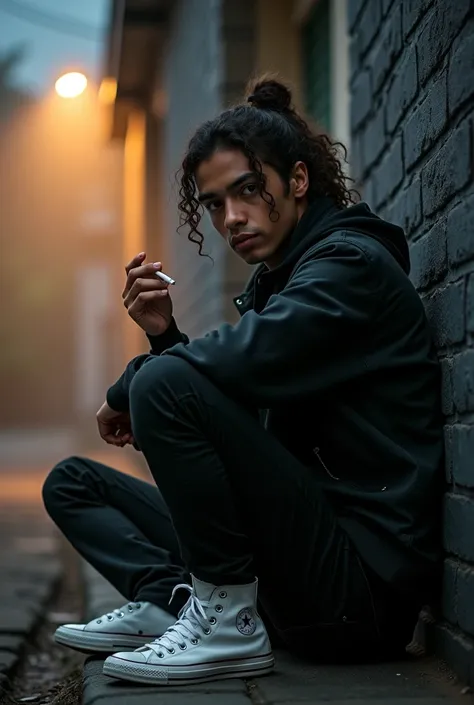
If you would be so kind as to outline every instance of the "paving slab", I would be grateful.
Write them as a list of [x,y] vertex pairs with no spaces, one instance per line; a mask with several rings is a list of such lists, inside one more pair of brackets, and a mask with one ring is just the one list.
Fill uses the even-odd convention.
[[8,651],[0,651],[0,673],[8,675],[11,671],[18,661],[18,654],[13,653]]
[[[2,562],[5,572],[5,577],[2,581],[2,585],[8,585],[10,581],[18,581],[18,588],[32,592],[41,591],[44,584],[48,582],[57,575],[59,564],[57,557],[48,560],[40,559],[33,564],[32,557],[27,554],[17,552],[14,556],[6,554],[2,556]],[[36,582],[29,582],[33,579]]]
[[[166,687],[144,686],[115,681],[102,675],[102,659],[95,657],[87,660],[84,669],[83,705],[113,705],[118,702],[127,705],[236,705],[289,705],[327,703],[334,705],[439,705],[453,705],[460,702],[456,694],[445,684],[441,687],[426,675],[426,670],[433,670],[433,661],[429,660],[413,663],[358,666],[327,666],[307,665],[297,662],[284,652],[276,651],[276,672],[269,676],[245,682],[239,679],[182,687]],[[467,696],[462,702],[470,705],[471,699]]]
[[163,705],[180,705],[185,703],[191,705],[250,705],[250,701],[247,695],[247,687],[241,679],[233,679],[218,681],[212,684],[202,684],[186,687],[168,687],[142,686],[118,681],[102,675],[103,659],[92,657],[87,660],[84,667],[84,678],[83,701],[84,705],[92,705],[99,702],[103,705],[111,705],[117,703],[124,705]]
[[10,496],[7,503],[3,494],[0,503],[0,693],[7,693],[19,662],[41,618],[47,603],[53,592],[60,574],[60,565],[56,555],[55,535],[51,524],[39,503],[24,508],[22,492],[23,484],[16,479],[10,486],[17,489],[18,497]]
[[32,609],[28,609],[24,606],[22,607],[13,607],[9,609],[3,608],[0,612],[0,633],[17,634],[27,635],[34,629],[38,621],[38,612]]
[[437,688],[434,678],[427,676],[427,671],[433,671],[433,662],[429,659],[412,662],[356,665],[352,666],[307,664],[282,651],[277,652],[276,669],[272,676],[253,681],[256,690],[263,701],[277,704],[290,703],[336,702],[348,700],[372,703],[379,698],[385,702],[389,699],[412,702],[418,704],[418,699],[429,698],[433,704],[441,701],[446,702],[446,695]]
[[21,650],[23,646],[24,641],[21,635],[4,634],[0,634],[0,651],[8,651],[12,653],[18,654]]
[[[447,701],[432,700],[434,699],[430,696],[414,700],[403,698],[389,698],[383,697],[375,699],[362,699],[364,700],[357,699],[330,701],[330,705],[412,705],[442,705],[442,703]],[[293,705],[294,701],[292,700],[279,702],[279,705]],[[326,703],[329,701],[320,700],[312,700],[311,703],[315,705],[318,703]],[[263,703],[259,703],[259,705],[266,705]]]
[[0,696],[4,694],[7,690],[7,688],[9,681],[8,677],[4,674],[0,673]]

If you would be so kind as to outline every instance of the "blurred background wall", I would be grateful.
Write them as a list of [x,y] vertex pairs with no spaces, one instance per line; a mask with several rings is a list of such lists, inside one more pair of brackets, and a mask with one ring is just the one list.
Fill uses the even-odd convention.
[[[108,143],[97,94],[101,79],[109,4],[104,0],[87,0],[66,18],[62,4],[52,0],[30,3],[2,0],[0,7],[0,289],[2,302],[0,358],[0,451],[5,463],[24,457],[37,457],[68,448],[80,433],[81,423],[103,399],[103,387],[122,366],[115,306],[118,281],[113,281],[121,259],[121,236],[122,150]],[[73,99],[63,99],[55,92],[55,81],[60,75],[76,68],[88,76],[87,90]]]

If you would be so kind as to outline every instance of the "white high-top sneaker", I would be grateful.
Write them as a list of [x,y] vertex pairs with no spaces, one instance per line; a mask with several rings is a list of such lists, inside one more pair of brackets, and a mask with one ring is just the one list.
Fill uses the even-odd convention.
[[274,659],[266,629],[256,609],[257,591],[257,579],[253,584],[216,586],[200,581],[193,577],[193,586],[179,585],[174,589],[185,588],[192,594],[182,609],[176,622],[160,638],[133,652],[116,653],[105,660],[103,671],[105,675],[125,680],[157,685],[186,685],[192,682],[206,681],[236,677],[253,677],[270,673],[274,665]]
[[67,624],[59,627],[54,634],[54,639],[58,643],[86,653],[93,652],[107,652],[112,653],[121,648],[129,648],[134,649],[145,644],[161,635],[176,621],[176,617],[167,612],[160,607],[149,602],[131,602],[124,606],[89,622],[85,624]]

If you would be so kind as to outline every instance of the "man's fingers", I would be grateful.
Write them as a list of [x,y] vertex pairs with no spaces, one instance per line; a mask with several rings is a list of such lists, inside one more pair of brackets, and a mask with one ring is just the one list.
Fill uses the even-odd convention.
[[146,253],[145,252],[141,252],[132,259],[125,267],[125,271],[127,275],[128,275],[131,270],[141,265],[146,255]]
[[[146,279],[140,279],[136,281],[124,299],[124,306],[128,309],[139,296],[146,293],[165,292],[168,288],[168,284],[157,278],[156,280]],[[148,300],[154,297],[142,297],[141,301]],[[156,298],[158,299],[163,297],[165,295],[160,293]]]
[[128,273],[128,274],[124,290],[122,293],[122,298],[125,298],[137,279],[142,279],[146,278],[155,281],[162,281],[154,274],[158,271],[162,269],[161,263],[147,263],[149,264],[133,267]]
[[119,446],[122,445],[122,441],[120,437],[115,435],[116,434],[109,433],[105,433],[107,434],[100,433],[101,438],[107,443],[115,446]]
[[98,419],[98,426],[99,434],[103,440],[107,443],[118,447],[121,443],[121,438],[117,434],[117,427],[110,424],[103,423]]
[[135,299],[128,308],[128,313],[132,318],[142,310],[144,306],[154,301],[163,301],[169,294],[168,290],[160,290],[158,291],[147,291],[139,293]]
[[100,437],[108,444],[118,447],[123,447],[128,441],[128,437],[132,435],[130,416],[126,413],[115,412],[108,407],[107,403],[104,403],[96,414],[96,418]]

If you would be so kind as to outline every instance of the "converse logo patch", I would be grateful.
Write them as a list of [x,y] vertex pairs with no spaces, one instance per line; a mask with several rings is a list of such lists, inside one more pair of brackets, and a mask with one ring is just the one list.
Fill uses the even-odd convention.
[[236,626],[239,632],[244,635],[250,636],[255,632],[256,628],[256,622],[253,616],[252,609],[250,608],[243,608],[238,614],[236,620]]

